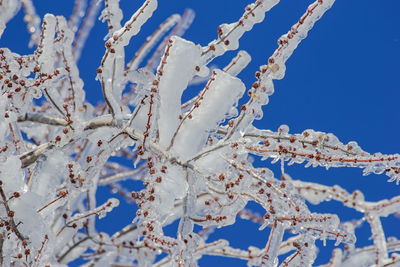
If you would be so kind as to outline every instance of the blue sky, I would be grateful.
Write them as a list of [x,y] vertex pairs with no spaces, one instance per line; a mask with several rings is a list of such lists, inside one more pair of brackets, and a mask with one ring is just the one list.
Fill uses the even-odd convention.
[[[400,8],[400,2],[396,0],[376,1],[354,0],[337,0],[334,5],[315,26],[287,63],[287,71],[284,79],[275,83],[275,91],[264,111],[264,118],[256,123],[256,127],[275,130],[282,124],[287,124],[293,134],[308,129],[334,133],[342,142],[357,141],[362,148],[370,153],[379,152],[386,154],[400,152],[399,127],[400,104],[399,68],[400,56],[400,17],[397,12]],[[145,39],[165,18],[174,13],[182,13],[185,8],[192,8],[196,14],[195,21],[184,37],[192,41],[205,45],[217,36],[217,26],[222,23],[229,23],[237,20],[241,15],[245,6],[252,1],[236,0],[204,0],[198,1],[171,0],[159,2],[159,8],[151,19],[143,28],[143,32],[131,42],[127,55],[132,55]],[[253,59],[248,68],[239,75],[248,87],[254,82],[254,71],[264,64],[277,46],[276,40],[294,24],[312,1],[300,0],[284,0],[268,13],[264,22],[258,25],[240,41],[240,48],[249,52]],[[329,185],[338,184],[350,191],[360,189],[368,200],[374,201],[399,195],[400,187],[386,182],[386,176],[371,175],[364,177],[360,169],[332,169],[312,168],[304,169],[302,165],[286,169],[293,178],[314,181]],[[105,25],[97,22],[90,36],[79,63],[81,75],[84,81],[88,100],[94,104],[102,99],[100,87],[94,78],[104,50]],[[263,246],[268,238],[268,231],[258,232],[256,225],[239,220],[238,224],[216,234],[211,239],[226,237],[233,246],[245,248],[249,245]],[[9,47],[15,52],[24,54],[33,52],[27,46],[29,37],[25,32],[22,11],[9,24],[0,42],[0,47]],[[35,0],[36,8],[41,17],[47,12],[68,17],[73,9],[73,0],[56,1]],[[316,211],[338,213],[342,220],[358,219],[360,215],[334,203],[327,203],[320,207],[311,207]],[[216,266],[224,263],[233,266],[243,266],[245,262],[208,257],[200,261],[200,265]],[[400,231],[394,226],[400,222],[390,217],[382,221],[389,235],[400,237]],[[120,0],[127,20],[142,1]],[[359,245],[371,244],[369,227],[362,227],[359,232]],[[112,231],[124,222],[110,220],[98,223],[105,231]],[[332,244],[328,244],[328,249],[321,249],[321,255],[315,263],[321,264],[328,261]],[[236,54],[232,52],[214,62],[221,68]],[[122,214],[133,213],[126,205],[122,205]],[[264,165],[271,165],[268,160]],[[105,198],[105,194],[98,197]]]

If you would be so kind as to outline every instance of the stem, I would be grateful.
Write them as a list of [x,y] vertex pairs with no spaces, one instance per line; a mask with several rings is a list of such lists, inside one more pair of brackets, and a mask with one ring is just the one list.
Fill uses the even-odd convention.
[[[11,227],[18,238],[19,239],[22,241],[25,241],[26,239],[19,231],[13,217],[10,217],[10,221]],[[0,184],[0,194],[3,201],[3,204],[6,210],[7,214],[10,214],[11,211],[8,205],[6,196],[2,186]]]

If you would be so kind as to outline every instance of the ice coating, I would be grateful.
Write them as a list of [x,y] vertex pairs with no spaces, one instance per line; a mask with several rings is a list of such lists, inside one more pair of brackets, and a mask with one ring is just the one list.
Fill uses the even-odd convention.
[[6,23],[19,11],[21,3],[17,0],[4,0],[0,6],[0,37],[2,36],[3,32],[6,27]]
[[85,98],[85,93],[83,89],[84,85],[83,81],[79,76],[79,71],[74,58],[72,44],[74,36],[72,31],[68,28],[67,23],[64,17],[57,17],[57,26],[59,31],[63,32],[63,41],[61,50],[66,67],[67,74],[70,80],[69,86],[71,92],[73,96],[73,100],[71,113],[73,113],[76,120],[79,120],[82,116],[84,110],[83,106]]
[[41,20],[37,13],[36,12],[35,8],[32,2],[32,0],[21,0],[21,4],[24,10],[27,14],[26,19],[25,17],[25,22],[27,22],[27,29],[30,34],[31,34],[31,38],[29,44],[30,48],[31,47],[35,44],[36,46],[39,42],[40,36],[40,24]]
[[56,20],[55,16],[51,14],[46,14],[43,20],[43,29],[41,37],[41,45],[42,49],[38,51],[39,56],[38,57],[38,62],[41,68],[44,73],[49,73],[53,70],[54,66],[51,59],[55,56],[54,45],[53,41],[54,41],[55,32]]
[[[101,65],[98,70],[98,75],[101,82],[104,96],[107,103],[111,109],[114,115],[121,115],[121,109],[123,109],[120,104],[123,89],[125,84],[117,81],[123,81],[124,63],[124,48],[132,37],[137,34],[142,26],[149,18],[157,7],[157,0],[147,0],[138,11],[133,14],[129,20],[125,23],[123,27],[116,27],[119,26],[110,24],[114,30],[114,26],[119,30],[113,31],[113,34],[106,43],[106,48],[107,50],[102,60]],[[113,22],[118,21],[118,15]],[[118,4],[114,7],[119,9]]]
[[210,42],[203,55],[205,62],[209,62],[211,60],[215,57],[220,56],[227,51],[232,50],[236,50],[239,46],[239,40],[243,35],[246,31],[250,31],[255,24],[263,21],[265,17],[265,13],[269,11],[274,6],[279,3],[279,0],[260,0],[253,3],[246,7],[245,11],[240,20],[234,23],[228,24],[223,24],[219,26],[218,31],[219,38],[211,42]]
[[306,13],[300,18],[298,23],[292,27],[290,31],[286,34],[282,36],[278,39],[278,43],[279,47],[270,59],[270,66],[272,71],[272,75],[273,79],[281,79],[284,77],[286,66],[285,68],[285,63],[292,54],[302,40],[307,37],[308,32],[312,29],[316,21],[318,21],[322,16],[333,4],[335,0],[325,0],[321,1],[317,1],[311,4],[308,8]]
[[157,30],[151,36],[147,38],[146,42],[137,52],[132,60],[128,63],[127,67],[127,71],[130,70],[136,70],[143,60],[153,47],[166,32],[170,30],[173,26],[181,21],[181,16],[177,14],[175,14],[171,16],[161,24]]
[[[400,181],[400,156],[366,152],[355,142],[343,143],[333,134],[310,129],[293,134],[285,124],[273,130],[257,129],[252,123],[263,116],[263,110],[274,90],[273,80],[284,77],[286,62],[314,24],[332,4],[333,0],[318,0],[311,4],[293,27],[278,40],[278,48],[255,75],[256,79],[245,96],[245,85],[236,77],[248,64],[251,59],[248,53],[241,49],[222,70],[209,64],[214,58],[239,47],[239,40],[258,23],[264,20],[266,14],[279,0],[259,0],[247,6],[243,15],[234,23],[221,25],[218,29],[218,38],[203,47],[180,37],[192,22],[194,15],[192,10],[168,18],[149,36],[130,62],[126,64],[125,49],[153,14],[157,6],[156,0],[142,1],[140,8],[123,22],[123,10],[117,1],[75,1],[75,7],[69,22],[62,16],[45,15],[41,34],[36,30],[38,18],[31,0],[0,1],[0,33],[22,3],[32,42],[39,45],[33,54],[20,55],[7,48],[0,49],[0,200],[0,263],[5,266],[66,266],[75,260],[85,258],[89,266],[197,266],[199,260],[206,255],[229,257],[245,260],[249,266],[312,266],[318,255],[318,247],[329,243],[346,246],[334,249],[328,266],[344,266],[360,264],[381,266],[398,264],[400,246],[397,238],[387,236],[384,217],[397,216],[400,205],[399,196],[372,202],[359,189],[350,192],[338,185],[330,186],[300,180],[285,166],[304,163],[304,167],[353,167],[362,169],[363,174],[385,174],[392,181]],[[105,53],[96,72],[99,83],[97,90],[103,94],[105,102],[94,106],[85,100],[85,87],[79,73],[77,61],[99,8],[103,9],[100,19],[106,24]],[[238,218],[250,221],[250,227],[261,230],[268,228],[265,245],[240,249],[224,239],[209,240],[218,229],[236,223]],[[345,221],[335,214],[311,212],[310,205],[319,205],[327,201],[336,201],[357,212],[357,220]],[[113,233],[103,233],[98,220],[104,221],[115,217],[129,221]],[[361,247],[355,242],[356,230],[363,224],[368,225],[372,233],[370,245]],[[184,90],[197,90],[186,103],[180,103]],[[99,196],[105,189],[112,197],[104,202]],[[120,213],[119,203],[129,207],[129,212]],[[275,173],[268,166],[275,163],[281,164]],[[258,205],[261,212],[253,212],[251,205]],[[237,105],[242,97],[248,102]],[[201,89],[191,86],[205,83]],[[259,166],[257,160],[268,160]]]
[[[91,0],[90,2],[89,9],[86,14],[85,18],[85,22],[79,29],[77,37],[74,41],[74,58],[78,61],[80,57],[82,50],[92,28],[96,19],[97,14],[101,7],[98,0]],[[72,16],[69,22],[69,26],[74,33],[75,31],[74,25],[75,19],[74,21],[74,16]],[[76,3],[79,2],[79,7],[77,8],[81,8],[83,1],[79,0],[76,0]],[[76,14],[78,16],[82,15],[80,12]]]
[[194,108],[191,114],[191,118],[186,119],[177,133],[173,148],[179,157],[184,158],[192,156],[203,147],[207,140],[209,132],[215,130],[218,124],[222,122],[227,116],[232,116],[232,109],[244,92],[245,88],[244,84],[238,79],[220,70],[214,70],[214,73],[210,81],[209,86],[197,108]]
[[[159,71],[159,80],[155,80],[157,84],[153,87],[158,88],[160,100],[160,107],[158,113],[158,125],[160,137],[160,142],[161,146],[168,147],[175,130],[179,124],[179,115],[181,115],[181,110],[180,106],[182,93],[186,88],[189,82],[196,73],[196,67],[200,62],[201,48],[193,43],[182,39],[178,37],[172,37],[168,51],[168,55],[165,55],[165,67],[161,61],[159,68],[162,72],[162,75]],[[174,79],[178,74],[181,78],[178,80]]]
[[161,59],[162,53],[168,42],[171,38],[173,36],[182,36],[190,26],[191,25],[193,21],[195,16],[194,11],[190,9],[186,9],[179,22],[171,31],[167,36],[165,36],[161,43],[158,46],[151,58],[147,63],[146,68],[152,70],[156,69],[159,61]]
[[228,73],[233,76],[237,76],[248,64],[251,60],[251,56],[245,51],[244,50],[240,50],[237,54],[235,58],[233,58],[231,62],[224,68],[224,71]]

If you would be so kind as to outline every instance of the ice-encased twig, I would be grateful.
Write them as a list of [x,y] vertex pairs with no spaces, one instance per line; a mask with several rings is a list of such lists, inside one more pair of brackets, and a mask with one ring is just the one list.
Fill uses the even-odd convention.
[[6,27],[6,23],[12,18],[13,18],[20,8],[20,4],[21,4],[19,0],[4,0],[0,2],[0,37],[1,37]]
[[282,242],[283,235],[285,230],[285,227],[283,223],[275,221],[273,226],[271,229],[268,242],[261,260],[260,266],[265,267],[273,267],[277,265],[278,260],[277,258],[280,245]]
[[55,58],[54,40],[56,25],[56,20],[55,16],[50,14],[46,14],[43,20],[42,28],[43,28],[42,32],[39,46],[35,53],[37,56],[38,63],[40,67],[41,72],[48,74],[54,70],[54,61],[51,59]]
[[[175,264],[175,259],[193,266],[202,255],[210,254],[247,259],[249,265],[259,265],[263,252],[251,246],[247,252],[231,248],[224,239],[205,244],[209,231],[198,235],[192,231],[194,224],[214,229],[234,223],[236,217],[249,201],[258,202],[265,210],[264,216],[255,218],[264,228],[279,222],[298,235],[281,243],[275,255],[294,250],[281,265],[311,265],[315,257],[315,239],[333,239],[347,243],[343,257],[336,257],[344,266],[359,263],[373,264],[377,257],[380,265],[397,263],[396,254],[387,255],[400,247],[394,240],[385,240],[385,233],[380,225],[380,218],[397,213],[400,204],[399,197],[376,202],[367,202],[360,191],[350,194],[339,188],[296,183],[286,173],[279,181],[268,168],[256,168],[252,165],[251,154],[269,157],[276,161],[298,163],[304,160],[308,165],[325,166],[362,167],[366,171],[392,173],[395,180],[400,171],[397,155],[371,155],[363,151],[354,143],[342,144],[332,135],[308,130],[300,134],[289,134],[287,126],[280,127],[277,132],[259,131],[251,126],[253,120],[262,117],[261,106],[266,104],[273,91],[272,80],[282,77],[285,62],[311,26],[333,1],[320,0],[312,4],[288,34],[279,39],[279,48],[255,76],[259,79],[250,90],[251,100],[241,108],[243,116],[240,126],[232,121],[220,127],[224,119],[234,114],[242,84],[234,76],[247,64],[249,57],[241,51],[223,71],[214,69],[204,91],[182,110],[180,96],[194,76],[208,78],[206,64],[219,54],[235,48],[241,35],[262,19],[267,8],[264,4],[273,4],[278,1],[258,1],[248,7],[243,16],[236,24],[222,25],[219,32],[220,38],[202,50],[191,43],[175,37],[169,43],[171,33],[179,35],[190,23],[194,13],[186,12],[178,24],[177,17],[157,33],[170,33],[156,50],[151,66],[160,63],[156,74],[131,70],[124,78],[124,48],[144,20],[151,16],[151,8],[143,8],[121,28],[122,11],[116,1],[106,1],[105,15],[110,36],[106,43],[106,54],[98,71],[108,104],[113,114],[104,115],[106,105],[93,108],[75,89],[83,88],[76,67],[79,51],[72,57],[71,47],[72,31],[68,30],[64,19],[46,16],[41,43],[34,55],[20,56],[7,49],[0,49],[0,77],[3,93],[0,97],[0,134],[1,178],[6,195],[2,202],[10,204],[10,210],[3,211],[0,224],[9,222],[14,214],[15,224],[24,236],[28,233],[30,243],[24,247],[15,235],[4,227],[0,237],[5,265],[53,264],[56,260],[66,263],[80,256],[88,258],[93,265],[128,264],[147,265],[154,262],[159,251],[167,252],[165,263]],[[139,207],[135,222],[111,237],[96,232],[93,216],[74,222],[57,236],[57,231],[77,214],[85,214],[96,206],[95,194],[98,185],[135,174],[141,174],[137,178],[143,180],[144,190],[138,191],[136,187],[131,194],[117,185],[109,187]],[[371,214],[369,221],[373,229],[375,245],[356,250],[352,236],[356,223],[340,224],[336,215],[310,213],[303,199],[315,203],[335,199],[361,212]],[[104,166],[110,155],[142,161],[136,170],[110,165]],[[178,238],[164,236],[163,227],[183,217]],[[135,92],[122,99],[120,94],[128,81],[133,82]],[[96,12],[93,0],[85,18],[91,20]],[[33,98],[39,98],[42,89],[47,101],[31,104]],[[191,62],[192,54],[203,54],[204,61]],[[74,13],[71,24],[77,27],[79,23]],[[133,114],[125,107],[126,103],[136,108]],[[65,197],[54,198],[57,192],[65,192]],[[28,137],[18,134],[20,125]],[[28,152],[20,147],[26,141]],[[126,152],[134,142],[133,152]],[[31,257],[23,254],[29,248]],[[83,12],[83,6],[78,6],[77,11]],[[84,252],[89,247],[96,252]],[[99,182],[99,176],[108,178]],[[177,23],[173,30],[166,29]],[[88,25],[84,20],[82,30]],[[77,40],[83,40],[79,32]],[[146,55],[143,49],[138,55]],[[174,47],[174,41],[181,44]],[[161,139],[168,140],[161,145]],[[25,223],[34,220],[35,224]]]
[[277,132],[267,131],[260,131],[256,129],[247,132],[245,136],[251,139],[258,144],[244,146],[251,153],[261,156],[263,160],[271,157],[275,162],[280,159],[287,160],[289,165],[306,162],[305,167],[313,166],[314,167],[319,166],[327,168],[334,167],[354,167],[363,169],[363,175],[367,175],[371,173],[380,174],[385,173],[390,178],[389,182],[396,181],[398,184],[400,180],[400,154],[386,155],[382,155],[381,153],[371,154],[361,149],[357,143],[353,141],[346,144],[341,143],[339,139],[331,133],[324,133],[308,129],[299,134],[289,134],[289,130],[286,125],[282,125]]
[[158,46],[153,54],[146,64],[146,69],[148,69],[152,71],[156,69],[163,52],[168,42],[171,38],[173,36],[182,36],[190,26],[193,21],[195,14],[194,16],[194,11],[190,9],[186,9],[179,22],[171,31],[168,35],[164,37],[164,38]]
[[205,46],[202,56],[204,61],[207,65],[213,58],[223,55],[227,51],[232,50],[236,50],[239,46],[239,40],[245,32],[250,31],[255,24],[263,21],[265,17],[265,13],[267,12],[277,4],[279,3],[279,0],[258,0],[253,3],[247,6],[244,13],[240,19],[236,22],[229,24],[223,24],[218,27],[218,39],[214,40],[206,47]]
[[285,63],[290,56],[301,41],[307,36],[308,32],[313,26],[332,5],[335,0],[318,0],[309,6],[306,12],[292,28],[290,32],[278,40],[279,47],[268,60],[268,65],[262,66],[260,68],[260,72],[256,72],[257,81],[252,86],[249,92],[250,96],[250,100],[246,104],[241,107],[242,111],[238,118],[232,121],[232,125],[224,139],[229,139],[235,133],[246,131],[246,129],[255,119],[259,119],[263,117],[262,106],[267,104],[269,100],[269,96],[273,94],[274,88],[272,80],[277,79],[283,79],[285,72]]
[[27,29],[31,36],[30,42],[29,42],[28,46],[31,47],[34,45],[38,45],[39,44],[40,34],[40,24],[41,20],[39,16],[37,14],[34,6],[32,2],[32,0],[21,0],[21,3],[24,11],[26,15],[25,14],[24,20],[27,24]]
[[251,59],[250,55],[245,51],[244,50],[240,50],[237,54],[231,61],[223,70],[223,71],[228,73],[233,76],[236,76],[250,63]]
[[87,5],[88,0],[75,0],[73,11],[68,20],[68,27],[75,33],[77,32],[82,21],[85,17],[86,13]]
[[131,61],[128,63],[124,74],[126,76],[128,71],[132,70],[136,70],[143,60],[153,47],[167,31],[169,31],[174,25],[178,23],[182,20],[180,16],[181,15],[175,14],[168,18],[161,24],[159,26],[156,31],[152,32],[154,33],[148,37],[147,37],[146,41],[138,50],[135,54]]
[[[160,100],[160,107],[155,113],[158,117],[157,126],[158,126],[160,145],[167,148],[176,128],[179,124],[179,115],[181,115],[181,110],[180,106],[182,93],[186,88],[189,82],[196,73],[196,68],[199,64],[201,51],[200,47],[191,42],[186,41],[178,37],[172,37],[170,41],[167,49],[157,70],[157,75],[152,86],[158,92]],[[174,79],[177,75],[181,75],[182,78],[178,80]]]
[[[206,141],[209,132],[214,130],[220,122],[224,120],[228,116],[234,115],[233,107],[244,92],[245,88],[242,82],[238,79],[220,70],[214,70],[214,73],[210,79],[198,101],[194,105],[190,111],[182,118],[180,124],[176,129],[169,147],[173,147],[174,151],[180,155],[180,157],[185,158],[192,156],[199,151]],[[212,121],[209,117],[213,117]]]
[[[104,98],[113,115],[121,115],[123,107],[119,104],[122,97],[122,91],[125,85],[122,81],[123,81],[124,62],[122,57],[124,48],[129,42],[131,38],[137,34],[144,23],[150,18],[157,6],[157,0],[147,0],[131,17],[124,25],[123,27],[117,30],[113,31],[113,34],[106,43],[106,51],[101,62],[101,64],[97,71],[99,79],[101,83]],[[109,25],[115,27],[116,26],[115,22]]]
[[78,214],[75,215],[68,220],[65,224],[57,233],[57,235],[61,234],[62,231],[67,227],[71,227],[75,228],[77,227],[73,227],[74,222],[75,224],[91,216],[95,215],[99,217],[99,218],[103,218],[104,217],[106,213],[110,212],[116,207],[119,205],[119,200],[115,198],[110,198],[108,201],[101,205],[95,208],[84,213]]
[[[94,25],[94,23],[101,6],[99,2],[99,0],[91,0],[89,7],[81,25],[76,33],[76,37],[73,44],[74,49],[73,51],[75,60],[78,61],[81,55],[82,51],[90,32]],[[72,30],[75,32],[73,27]],[[81,0],[77,0],[78,2]]]
[[84,110],[85,92],[83,89],[84,84],[82,80],[79,76],[79,70],[76,63],[74,59],[72,44],[74,37],[73,31],[68,28],[67,23],[64,17],[60,16],[56,17],[57,23],[57,31],[62,34],[57,40],[63,44],[60,48],[63,61],[67,75],[69,81],[67,82],[69,86],[67,90],[70,92],[72,100],[72,107],[64,107],[65,110],[71,110],[68,112],[72,114],[72,119],[75,129],[77,126],[77,124],[81,124],[80,120],[82,120],[82,114]]
[[[237,54],[231,61],[230,63],[223,68],[223,71],[226,72],[232,76],[236,77],[248,64],[251,60],[251,58],[249,54],[245,51],[244,50],[240,50]],[[189,82],[189,86],[199,84],[204,82],[205,83],[210,80],[211,77],[214,70],[219,69],[216,67],[211,66],[213,67],[209,67],[211,73],[207,76],[202,77],[200,76],[196,76]],[[182,104],[181,107],[182,111],[184,111],[194,103],[199,101],[199,97],[200,99],[204,93],[204,89],[196,96]]]

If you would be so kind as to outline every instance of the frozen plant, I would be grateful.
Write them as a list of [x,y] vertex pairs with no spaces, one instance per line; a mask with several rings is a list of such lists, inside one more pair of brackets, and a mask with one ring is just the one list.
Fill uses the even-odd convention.
[[[217,38],[204,47],[181,38],[193,20],[194,12],[188,9],[183,15],[172,15],[148,38],[132,59],[125,60],[125,48],[157,8],[157,0],[148,0],[123,24],[119,0],[75,0],[74,14],[68,19],[48,14],[40,21],[31,0],[0,0],[0,37],[11,18],[23,7],[34,53],[29,55],[19,55],[6,48],[0,49],[0,198],[0,261],[2,266],[65,266],[79,258],[86,259],[85,266],[195,266],[205,254],[243,259],[250,266],[311,266],[318,254],[316,241],[345,243],[344,249],[336,248],[327,266],[384,266],[400,264],[399,240],[386,237],[380,218],[396,213],[400,207],[400,197],[373,202],[365,201],[361,191],[348,192],[339,186],[327,186],[293,179],[285,171],[285,165],[300,164],[317,167],[361,167],[364,173],[386,174],[390,181],[400,181],[400,155],[368,154],[354,142],[343,144],[333,134],[309,130],[299,133],[291,133],[285,124],[275,131],[256,128],[252,123],[262,117],[262,110],[275,90],[273,81],[285,77],[285,63],[313,26],[332,5],[335,0],[318,0],[311,4],[297,22],[278,41],[278,46],[266,63],[255,73],[256,79],[249,89],[236,77],[250,61],[250,55],[241,50],[224,69],[210,68],[211,61],[228,51],[238,49],[240,38],[256,24],[263,21],[266,13],[280,0],[259,0],[247,6],[243,14],[235,23],[219,25]],[[85,100],[84,84],[79,75],[77,61],[93,24],[101,8],[101,18],[109,30],[105,40],[105,52],[96,71],[99,89],[106,103],[93,106]],[[259,223],[261,229],[270,228],[269,237],[265,247],[253,247],[243,250],[231,246],[227,240],[207,241],[208,237],[219,228],[233,224],[238,216]],[[118,206],[121,198],[132,204],[132,222],[113,234],[98,232],[95,218],[102,218]],[[337,215],[311,212],[307,206],[334,199],[364,215],[359,221],[340,222]],[[374,245],[356,248],[354,230],[364,221],[370,225]],[[268,167],[254,167],[251,159],[256,156],[281,164],[280,173],[273,173]],[[96,192],[100,186],[107,186],[120,196],[97,204]],[[182,94],[190,85],[202,83],[206,85],[193,99],[181,104]],[[144,188],[129,192],[119,182],[125,180],[141,181]],[[247,202],[255,202],[266,211],[261,217],[246,208]],[[175,236],[164,235],[164,228],[176,221],[180,222]],[[111,155],[132,161],[129,165],[110,160]],[[237,108],[242,95],[249,95],[247,102]],[[278,256],[288,254],[280,263]],[[202,227],[200,231],[193,230],[195,225]],[[284,237],[285,232],[292,233],[289,238]]]

